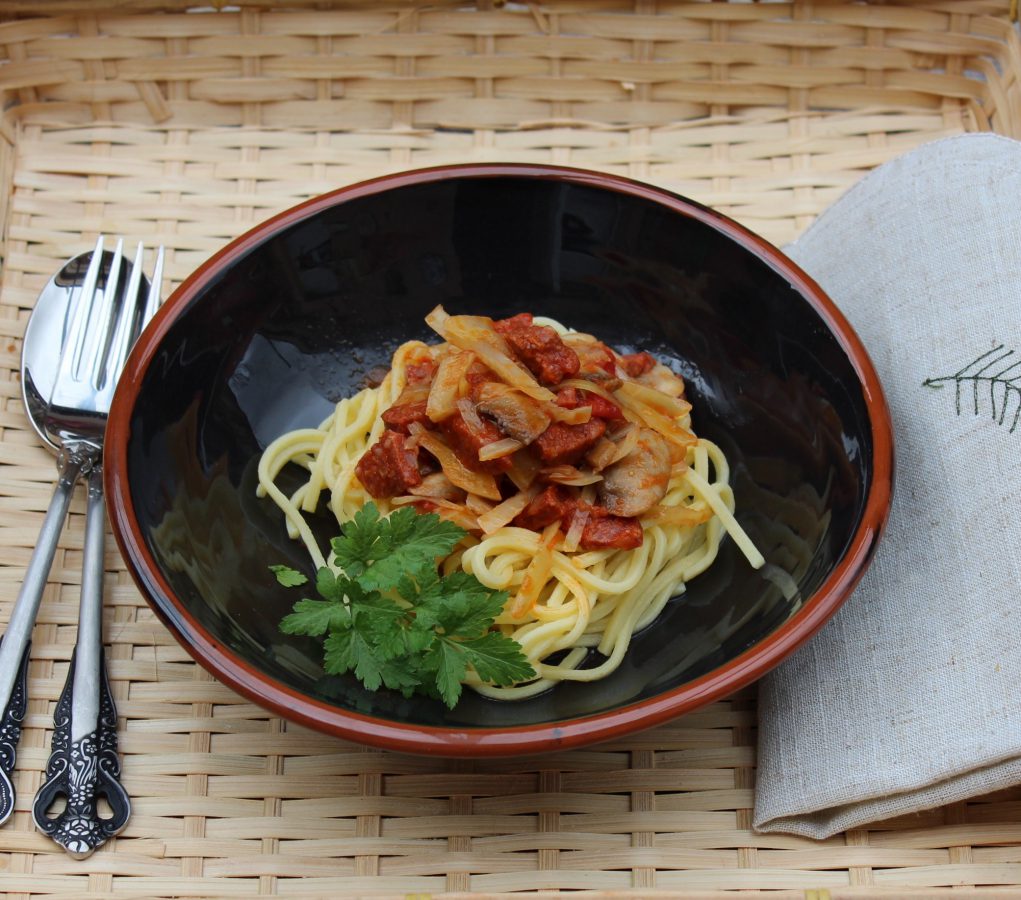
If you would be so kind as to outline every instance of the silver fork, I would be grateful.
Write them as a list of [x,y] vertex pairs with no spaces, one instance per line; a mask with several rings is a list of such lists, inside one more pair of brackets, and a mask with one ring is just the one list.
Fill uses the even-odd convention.
[[65,447],[53,433],[49,424],[53,418],[51,404],[63,353],[67,350],[67,329],[78,306],[94,302],[96,292],[113,292],[124,289],[119,283],[119,258],[106,254],[111,261],[103,278],[103,262],[107,262],[99,242],[96,252],[79,254],[56,273],[40,293],[25,330],[22,354],[22,387],[27,419],[44,442],[57,453],[58,480],[0,645],[0,825],[14,812],[15,800],[13,777],[17,746],[27,705],[27,680],[32,630],[74,487],[95,456],[95,447],[87,442],[69,442]]
[[[46,437],[60,448],[62,480],[80,473],[88,476],[88,494],[78,635],[66,682],[56,710],[52,748],[44,781],[32,805],[35,824],[76,858],[84,858],[126,825],[131,805],[119,779],[115,709],[105,669],[101,631],[105,507],[102,482],[102,451],[106,424],[116,384],[133,342],[159,306],[164,251],[160,247],[150,287],[143,298],[141,290],[144,247],[139,244],[126,287],[121,288],[122,244],[118,241],[102,292],[97,287],[103,255],[103,237],[98,238],[77,304],[69,313],[70,317],[51,398],[43,418]],[[99,798],[106,798],[113,814],[103,818],[98,813]],[[50,813],[62,796],[66,801],[63,810]],[[53,539],[59,535],[59,521]]]

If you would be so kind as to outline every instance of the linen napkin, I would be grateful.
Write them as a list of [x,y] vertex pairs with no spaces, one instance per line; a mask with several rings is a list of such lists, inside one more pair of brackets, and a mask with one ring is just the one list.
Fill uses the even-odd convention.
[[759,763],[754,827],[821,839],[851,827],[944,804],[1021,783],[1021,143],[983,133],[930,143],[873,171],[828,210],[786,251],[826,290],[860,335],[884,384],[894,423],[896,467],[894,498],[889,525],[874,562],[856,591],[822,632],[761,682]]

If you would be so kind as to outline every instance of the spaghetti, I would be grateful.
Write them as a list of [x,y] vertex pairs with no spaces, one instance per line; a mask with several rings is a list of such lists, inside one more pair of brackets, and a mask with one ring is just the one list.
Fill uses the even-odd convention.
[[[617,669],[634,633],[654,621],[668,601],[715,561],[723,535],[729,534],[754,568],[765,561],[735,519],[727,458],[717,445],[693,434],[682,380],[648,353],[618,354],[593,337],[527,314],[496,322],[484,317],[450,316],[438,307],[426,320],[445,341],[435,346],[412,340],[399,347],[382,382],[340,402],[320,427],[292,430],[266,447],[259,465],[259,494],[270,497],[284,513],[290,537],[301,540],[317,568],[329,565],[303,515],[315,511],[323,494],[341,526],[371,499],[383,514],[407,504],[452,520],[469,534],[441,565],[446,574],[461,567],[491,589],[509,591],[510,599],[494,625],[519,643],[538,676],[528,683],[499,687],[483,683],[469,671],[466,683],[484,695],[508,700],[532,696],[561,681],[595,681]],[[305,468],[308,477],[290,497],[275,483],[279,473],[290,463]]]

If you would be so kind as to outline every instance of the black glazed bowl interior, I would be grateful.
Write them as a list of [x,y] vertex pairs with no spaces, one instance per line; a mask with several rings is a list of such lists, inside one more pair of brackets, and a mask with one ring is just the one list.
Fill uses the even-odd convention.
[[[488,164],[427,170],[357,184],[279,215],[226,247],[178,288],[136,346],[116,396],[107,441],[107,486],[116,536],[143,594],[185,647],[220,679],[283,716],[337,735],[397,749],[448,754],[496,754],[574,746],[647,727],[733,691],[767,671],[822,625],[851,591],[870,557],[889,508],[892,452],[888,413],[874,371],[854,333],[818,287],[775,249],[713,211],[646,185],[578,170]],[[536,698],[514,703],[486,700],[468,691],[452,712],[436,701],[364,690],[353,678],[324,676],[317,642],[277,628],[297,595],[277,585],[267,566],[278,562],[311,571],[300,544],[288,540],[278,508],[255,495],[261,449],[286,430],[319,424],[338,400],[359,390],[373,367],[386,367],[396,346],[412,338],[436,342],[422,318],[438,303],[451,312],[503,317],[527,309],[593,334],[621,352],[649,350],[685,378],[696,432],[720,443],[731,463],[738,518],[769,563],[755,572],[727,539],[716,562],[634,640],[622,666],[596,684],[566,683]],[[324,543],[337,529],[322,509],[313,520]]]

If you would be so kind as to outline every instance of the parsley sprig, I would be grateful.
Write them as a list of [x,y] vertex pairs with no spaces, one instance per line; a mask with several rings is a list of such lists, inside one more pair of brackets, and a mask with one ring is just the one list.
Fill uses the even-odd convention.
[[[507,592],[491,590],[471,575],[460,570],[441,577],[436,560],[449,554],[467,532],[434,514],[420,514],[406,506],[383,518],[373,502],[366,504],[345,527],[343,534],[330,542],[340,574],[327,567],[318,570],[315,584],[319,599],[301,599],[279,625],[283,632],[324,638],[324,669],[331,674],[353,673],[370,691],[385,686],[409,696],[416,692],[439,697],[451,708],[458,702],[469,667],[485,682],[506,686],[536,675],[516,641],[491,628],[507,599]],[[308,578],[287,566],[270,566],[280,584],[289,587],[304,585]]]

